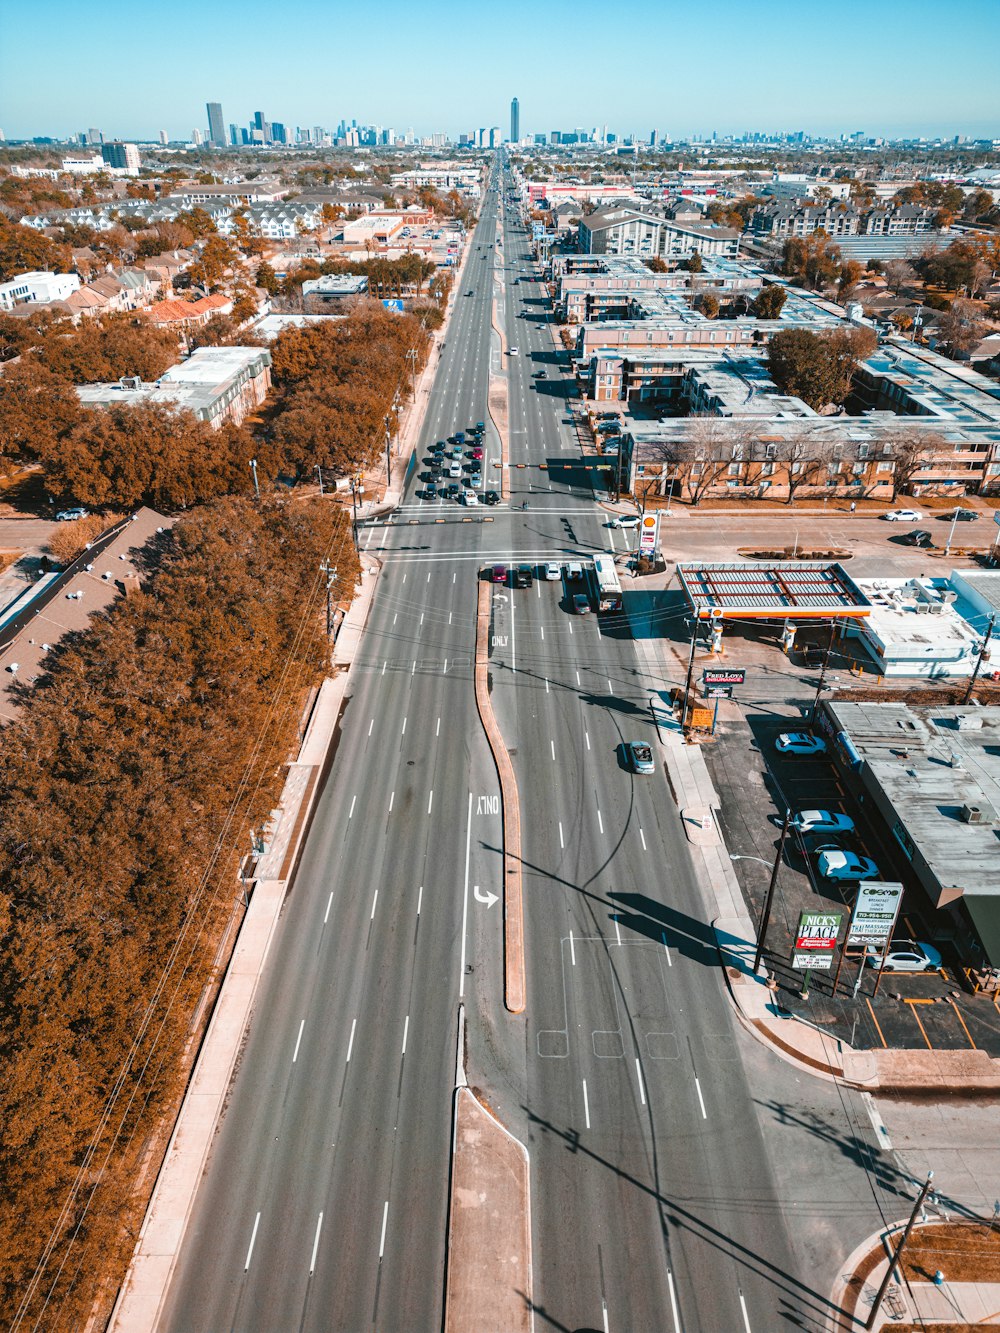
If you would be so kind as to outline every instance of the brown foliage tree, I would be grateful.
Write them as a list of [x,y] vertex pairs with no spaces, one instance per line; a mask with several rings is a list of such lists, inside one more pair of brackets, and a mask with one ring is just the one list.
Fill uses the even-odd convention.
[[22,361],[7,368],[4,373],[0,395],[0,453],[12,457],[32,457],[55,451],[62,436],[80,421],[83,413],[77,394],[65,379],[25,356]]
[[69,246],[54,242],[40,232],[12,221],[0,213],[0,281],[5,281],[26,272],[38,270],[68,273],[72,271],[72,254]]
[[61,327],[48,337],[35,355],[44,366],[75,384],[114,381],[125,375],[137,375],[147,381],[155,380],[180,359],[176,334],[149,325],[136,316],[122,313],[92,319],[72,329]]
[[871,354],[877,344],[874,333],[868,327],[817,333],[804,329],[780,330],[768,344],[768,368],[780,391],[802,398],[812,409],[819,410],[830,405],[842,405],[848,397],[855,368],[858,362]]

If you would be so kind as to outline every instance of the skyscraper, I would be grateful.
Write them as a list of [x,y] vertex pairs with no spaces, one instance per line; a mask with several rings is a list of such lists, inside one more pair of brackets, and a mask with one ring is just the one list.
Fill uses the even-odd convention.
[[209,141],[214,147],[224,148],[227,144],[222,105],[217,102],[208,102],[206,105],[208,118],[209,136]]
[[510,115],[510,141],[515,144],[519,142],[520,137],[519,122],[519,101],[517,97],[514,97],[511,102]]

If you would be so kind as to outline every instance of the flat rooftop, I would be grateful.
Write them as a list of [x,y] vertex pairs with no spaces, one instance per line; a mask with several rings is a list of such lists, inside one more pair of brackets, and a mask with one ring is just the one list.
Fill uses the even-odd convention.
[[744,619],[782,617],[803,619],[836,617],[859,618],[869,615],[870,602],[838,563],[788,561],[767,565],[755,562],[678,564],[676,572],[689,602],[699,619],[709,619],[713,611],[722,611],[724,618]]
[[[995,921],[1000,894],[1000,706],[915,706],[893,703],[853,703],[836,700],[824,705],[837,730],[844,733],[895,811],[914,852],[908,859],[922,858],[939,885],[939,907],[961,897],[987,899],[982,913]],[[979,810],[982,822],[965,822],[963,806]],[[966,903],[978,926],[975,902]]]

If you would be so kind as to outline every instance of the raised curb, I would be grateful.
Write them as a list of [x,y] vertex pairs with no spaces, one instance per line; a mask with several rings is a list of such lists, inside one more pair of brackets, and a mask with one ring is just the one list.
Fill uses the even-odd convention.
[[492,708],[488,678],[488,647],[491,613],[492,585],[480,577],[478,587],[477,630],[475,664],[475,689],[477,706],[500,779],[504,846],[503,860],[504,868],[503,896],[504,908],[504,973],[505,1007],[512,1013],[521,1014],[526,1006],[526,999],[519,793],[511,759]]

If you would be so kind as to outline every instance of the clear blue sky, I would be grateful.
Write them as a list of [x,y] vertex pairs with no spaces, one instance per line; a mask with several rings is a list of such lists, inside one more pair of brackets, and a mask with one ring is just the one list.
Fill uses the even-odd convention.
[[109,0],[84,15],[77,0],[7,1],[1,29],[0,125],[9,137],[70,133],[96,125],[109,137],[153,137],[161,128],[183,139],[206,124],[205,101],[221,100],[226,120],[246,124],[256,109],[288,125],[335,125],[341,117],[419,133],[499,126],[507,131],[511,95],[521,98],[521,133],[606,124],[621,133],[659,131],[673,135],[767,129],[904,135],[1000,135],[1000,0],[842,0],[834,6],[807,0],[634,0],[620,9],[608,0],[513,0],[487,7],[455,0],[383,0],[382,5],[332,4],[327,0],[302,0],[286,5],[249,0],[180,0],[169,6]]

